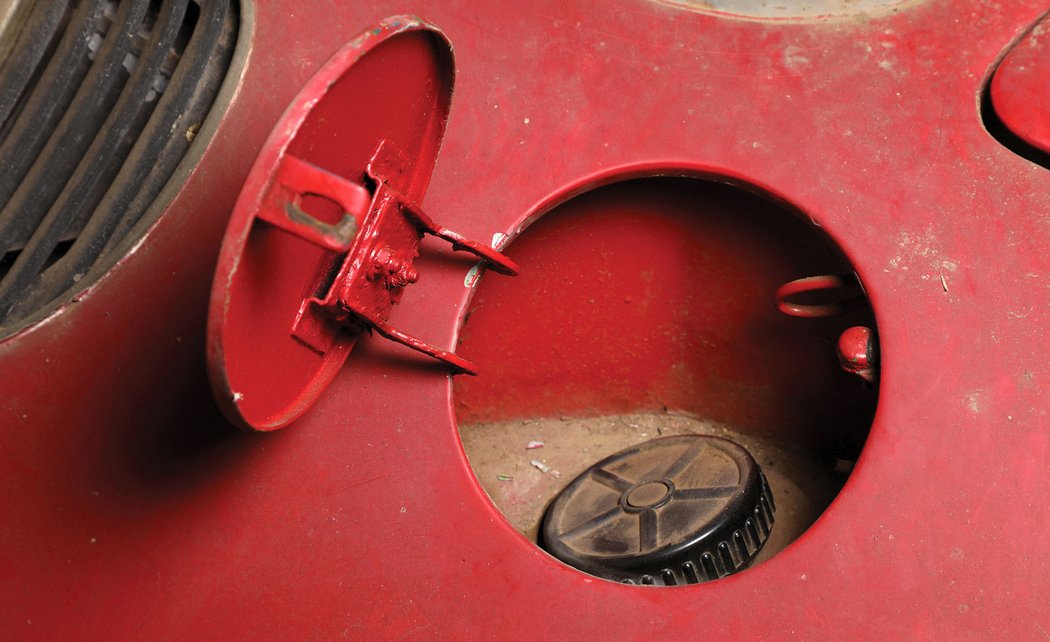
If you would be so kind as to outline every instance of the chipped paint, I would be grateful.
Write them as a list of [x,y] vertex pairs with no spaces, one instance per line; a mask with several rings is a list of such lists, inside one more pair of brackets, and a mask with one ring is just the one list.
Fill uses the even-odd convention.
[[[473,288],[477,283],[480,277],[483,266],[483,262],[477,262],[467,273],[464,279],[464,286],[468,288]],[[491,242],[491,248],[501,251],[510,238],[507,234],[498,232],[493,234]]]
[[709,13],[721,16],[753,19],[758,20],[802,22],[807,21],[863,17],[877,17],[898,12],[920,4],[926,0],[796,0],[792,2],[770,2],[766,0],[655,0],[661,3],[702,13]]
[[983,394],[983,390],[974,390],[966,393],[963,402],[965,407],[974,415],[978,415],[982,412],[984,405]]

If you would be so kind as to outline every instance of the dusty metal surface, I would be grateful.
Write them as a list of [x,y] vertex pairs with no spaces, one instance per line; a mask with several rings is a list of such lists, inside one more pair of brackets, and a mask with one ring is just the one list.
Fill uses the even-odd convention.
[[[0,628],[12,638],[138,639],[351,637],[356,638],[591,638],[612,630],[626,638],[676,637],[821,639],[1039,638],[1045,630],[1050,512],[1044,500],[1050,445],[1045,361],[1050,192],[1046,171],[1001,146],[983,126],[977,107],[989,73],[1005,48],[1042,14],[1046,3],[930,0],[878,18],[813,24],[730,20],[650,2],[624,1],[597,13],[591,3],[539,1],[523,12],[503,2],[254,3],[241,83],[228,85],[229,108],[207,147],[160,219],[113,270],[49,320],[0,343],[0,508]],[[295,429],[264,435],[233,431],[214,405],[204,377],[204,332],[208,294],[222,233],[255,154],[295,94],[331,53],[387,16],[420,13],[444,30],[456,49],[457,101],[423,207],[472,239],[514,233],[558,201],[602,183],[647,173],[705,174],[756,185],[818,223],[857,267],[876,311],[883,366],[879,408],[860,459],[838,498],[797,542],[748,572],[705,585],[653,591],[598,581],[554,561],[508,525],[481,490],[461,450],[448,371],[391,344],[365,338],[314,409]],[[454,348],[471,293],[463,284],[473,264],[431,264],[391,319],[446,348]]]

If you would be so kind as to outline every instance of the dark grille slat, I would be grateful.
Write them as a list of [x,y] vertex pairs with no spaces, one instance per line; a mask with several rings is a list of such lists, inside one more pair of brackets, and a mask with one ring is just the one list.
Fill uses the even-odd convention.
[[125,58],[130,51],[134,36],[141,26],[150,0],[135,0],[121,5],[88,73],[78,89],[73,101],[39,156],[35,158],[30,170],[0,213],[0,252],[22,247],[36,228],[75,170],[119,96],[128,75],[124,65]]
[[18,103],[27,90],[58,36],[70,4],[69,0],[54,0],[35,3],[21,30],[12,50],[0,71],[0,131],[4,128]]
[[[174,170],[192,142],[191,127],[198,129],[224,78],[236,38],[237,22],[230,0],[202,0],[202,23],[199,36],[195,35],[184,54],[188,64],[176,72],[184,74],[183,78],[173,78],[172,84],[178,86],[178,94],[170,90],[167,103],[157,110],[163,114],[150,124],[153,129],[153,135],[143,137],[143,147],[132,152],[130,167],[126,181],[117,184],[139,187],[137,194],[132,191],[123,198],[116,194],[109,204],[110,210],[126,209],[104,246],[105,250],[111,250],[131,232]],[[141,160],[150,157],[156,158],[155,164],[145,165]],[[190,77],[199,79],[196,85],[184,81]],[[162,132],[176,132],[168,137],[161,136]]]
[[[94,209],[121,167],[122,163],[153,110],[157,100],[147,100],[160,70],[182,26],[187,0],[174,0],[164,4],[142,56],[138,61],[124,90],[84,157],[94,162],[80,164],[69,182],[0,284],[0,310],[9,310],[15,297],[23,293],[47,262],[60,241],[83,225],[86,215]],[[20,307],[31,306],[41,293],[33,292],[21,297]]]
[[[38,301],[56,297],[97,261],[105,261],[104,254],[110,251],[124,239],[154,200],[178,164],[191,142],[186,130],[202,121],[222,81],[236,35],[236,20],[227,0],[206,0],[201,3],[201,13],[196,30],[183,55],[183,61],[176,70],[169,87],[111,189],[66,254],[44,273],[13,313]],[[200,79],[197,83],[185,82],[191,78]]]
[[[238,12],[233,0],[78,0],[73,0],[60,41],[33,80],[12,113],[9,137],[0,132],[0,157],[35,119],[31,108],[38,95],[58,92],[55,67],[83,62],[69,53],[70,43],[83,36],[85,17],[93,34],[105,34],[101,47],[92,42],[96,55],[87,60],[88,71],[71,75],[76,86],[48,122],[50,129],[30,154],[30,168],[12,181],[14,188],[0,202],[0,338],[28,322],[31,317],[102,275],[150,225],[163,208],[156,202],[185,156],[227,76],[239,27]],[[78,131],[69,123],[88,123]],[[85,47],[79,48],[81,58],[88,58]]]
[[[83,78],[92,65],[88,56],[90,38],[95,32],[102,13],[102,0],[81,3],[72,18],[70,26],[25,105],[20,111],[20,117],[0,145],[0,165],[4,170],[0,175],[0,207],[5,206],[17,188],[72,100]],[[5,238],[0,235],[0,251],[13,245],[5,243]]]

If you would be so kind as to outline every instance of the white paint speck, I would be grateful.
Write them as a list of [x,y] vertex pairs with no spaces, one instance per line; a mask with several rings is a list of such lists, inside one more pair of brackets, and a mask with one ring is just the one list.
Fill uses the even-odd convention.
[[797,74],[801,74],[810,65],[811,59],[803,54],[804,50],[794,45],[791,45],[785,48],[782,58],[783,66],[790,71]]
[[964,405],[975,415],[981,413],[981,400],[982,392],[978,390],[967,392],[964,398]]
[[468,271],[464,280],[464,286],[468,288],[474,287],[479,279],[482,263],[479,263],[475,265]]

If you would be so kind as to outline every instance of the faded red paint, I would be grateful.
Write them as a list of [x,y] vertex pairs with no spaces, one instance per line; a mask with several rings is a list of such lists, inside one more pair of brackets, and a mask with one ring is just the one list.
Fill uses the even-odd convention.
[[[856,639],[990,637],[1025,639],[1043,635],[1050,568],[1050,509],[1044,500],[1050,445],[1045,361],[1050,194],[1047,171],[1004,149],[982,126],[977,99],[999,54],[1046,9],[1034,0],[1002,4],[932,0],[875,18],[796,24],[727,20],[650,2],[626,2],[608,10],[569,0],[528,4],[382,1],[356,4],[256,2],[241,85],[216,133],[184,189],[136,251],[59,315],[0,344],[0,508],[1,629],[10,638],[504,638],[662,637]],[[442,148],[423,206],[438,220],[474,239],[514,231],[560,199],[607,181],[656,172],[721,177],[758,187],[817,222],[856,267],[877,314],[882,360],[879,409],[860,460],[838,500],[801,539],[761,567],[708,585],[649,590],[596,580],[556,562],[512,530],[481,491],[460,449],[447,368],[393,344],[364,337],[315,406],[292,430],[259,435],[232,430],[210,397],[203,356],[208,294],[224,229],[257,152],[297,92],[333,51],[386,16],[419,13],[441,28],[456,49],[456,94]],[[426,243],[416,265],[421,276],[391,315],[391,321],[444,348],[453,348],[471,293],[463,281],[473,261],[451,261]]]

